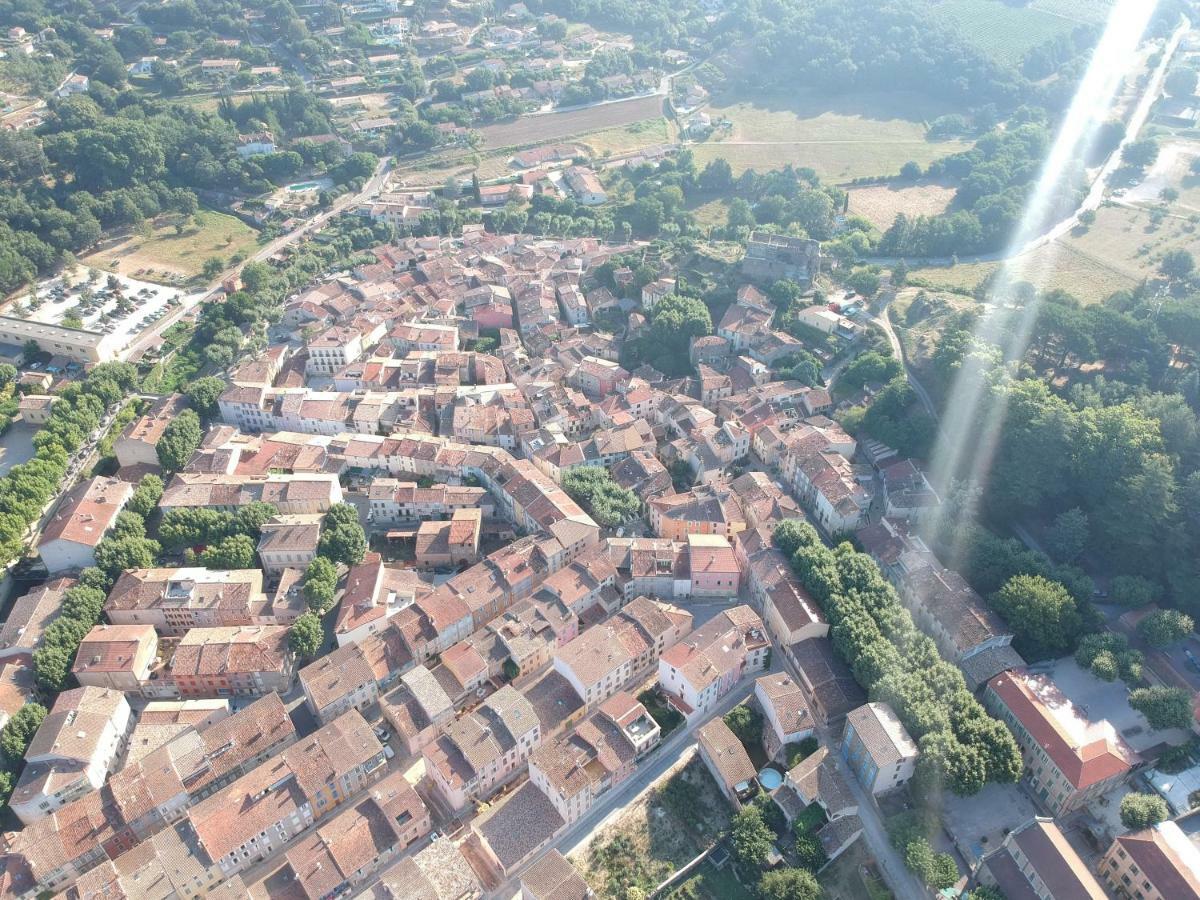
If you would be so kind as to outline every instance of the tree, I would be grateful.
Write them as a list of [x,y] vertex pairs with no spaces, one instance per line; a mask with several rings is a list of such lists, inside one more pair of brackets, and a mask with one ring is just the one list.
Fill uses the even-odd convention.
[[193,407],[201,414],[207,417],[213,415],[217,409],[217,402],[225,387],[225,383],[219,378],[215,376],[207,376],[191,383],[184,389],[184,393]]
[[255,541],[247,535],[239,533],[222,538],[219,542],[208,547],[199,557],[200,564],[211,569],[253,569],[256,549]]
[[1182,281],[1190,278],[1195,269],[1195,258],[1187,249],[1177,248],[1165,252],[1159,264],[1159,271],[1171,281]]
[[34,673],[38,688],[49,694],[55,694],[63,689],[72,664],[72,655],[59,646],[44,646],[34,651],[33,655]]
[[141,481],[126,505],[126,509],[144,518],[154,510],[162,496],[164,489],[164,485],[162,479],[151,473],[142,476]]
[[324,516],[323,523],[326,527],[338,525],[355,525],[360,524],[358,511],[352,504],[344,503],[338,503],[331,506]]
[[202,277],[206,280],[211,280],[223,271],[225,267],[225,261],[219,256],[214,256],[207,257],[202,265]]
[[781,868],[764,874],[758,885],[758,896],[764,900],[819,900],[823,895],[822,889],[813,873],[804,869]]
[[1059,514],[1055,519],[1053,526],[1046,536],[1048,548],[1055,558],[1064,562],[1072,562],[1078,558],[1086,546],[1090,535],[1088,516],[1082,509],[1075,507]]
[[320,620],[316,614],[310,611],[305,613],[298,617],[289,630],[288,635],[289,647],[296,656],[303,659],[313,658],[319,651],[324,641],[324,631]]
[[733,817],[731,834],[734,854],[740,864],[748,868],[762,867],[774,843],[775,835],[766,824],[758,808],[751,805],[743,808]]
[[1152,138],[1147,138],[1127,144],[1122,153],[1122,161],[1129,165],[1138,169],[1145,169],[1154,163],[1158,157],[1159,149],[1157,141]]
[[0,363],[0,389],[4,388],[15,382],[18,373],[16,367],[8,363]]
[[906,866],[929,887],[939,891],[951,887],[959,878],[958,868],[953,858],[945,853],[936,853],[926,838],[918,837],[908,843],[904,851],[904,858]]
[[335,597],[337,580],[337,571],[335,566],[330,560],[318,555],[310,563],[306,571],[302,590],[309,608],[319,614],[324,612],[332,606]]
[[1143,829],[1157,824],[1169,817],[1169,810],[1164,799],[1156,794],[1132,792],[1124,796],[1120,805],[1120,816],[1122,824],[1131,831]]
[[1145,616],[1138,622],[1137,629],[1140,636],[1153,648],[1162,649],[1191,633],[1195,624],[1191,617],[1175,610],[1166,609],[1155,612]]
[[903,369],[899,361],[892,356],[873,351],[869,351],[860,355],[847,365],[840,377],[841,384],[852,389],[859,389],[868,384],[887,384],[902,373]]
[[148,538],[128,537],[115,537],[110,535],[101,540],[96,546],[94,554],[97,567],[105,572],[109,577],[114,579],[127,569],[148,568],[152,566],[161,550],[159,543]]
[[0,757],[8,769],[12,770],[19,766],[31,741],[47,715],[47,709],[40,704],[31,703],[23,706],[13,714],[0,732]]
[[749,746],[759,743],[762,739],[763,725],[761,713],[744,703],[737,706],[724,716],[724,722],[743,744]]
[[1152,728],[1158,729],[1173,728],[1189,728],[1192,722],[1191,695],[1183,689],[1155,686],[1135,689],[1129,694],[1129,702],[1132,707],[1143,714]]
[[1049,658],[1072,651],[1083,629],[1083,620],[1074,600],[1063,585],[1038,575],[1016,575],[1011,578],[991,597],[991,605],[1014,631],[1014,645],[1022,656],[1029,660]]
[[202,439],[202,433],[199,418],[193,410],[185,409],[178,414],[167,426],[162,435],[156,448],[160,463],[166,472],[175,472],[181,470],[199,446]]
[[873,298],[880,288],[881,278],[878,272],[869,267],[861,267],[854,270],[845,279],[846,286],[867,299]]
[[633,492],[619,486],[607,469],[590,466],[571,468],[562,474],[562,487],[570,497],[583,506],[599,524],[608,527],[615,527],[637,516],[641,510],[641,501]]
[[682,374],[690,369],[689,352],[691,339],[710,335],[713,329],[711,314],[701,299],[674,293],[660,301],[653,311],[649,337],[650,345],[655,348],[654,365],[668,374]]
[[1075,654],[1075,660],[1083,668],[1087,669],[1103,680],[1112,681],[1119,677],[1130,684],[1135,684],[1140,680],[1142,672],[1143,656],[1139,651],[1129,649],[1127,639],[1122,635],[1110,632],[1083,635]]
[[793,851],[800,866],[815,873],[829,860],[820,842],[815,835],[806,833],[796,835]]
[[1110,583],[1110,599],[1115,603],[1126,606],[1137,607],[1146,605],[1157,600],[1160,593],[1158,586],[1144,577],[1131,575],[1120,575],[1113,578]]
[[1196,70],[1187,66],[1177,66],[1167,76],[1164,83],[1167,93],[1175,97],[1192,95],[1196,92],[1198,74]]
[[352,524],[341,524],[324,528],[319,543],[319,554],[334,562],[341,562],[347,565],[356,565],[361,562],[367,549],[367,543],[365,533],[361,526],[356,522]]

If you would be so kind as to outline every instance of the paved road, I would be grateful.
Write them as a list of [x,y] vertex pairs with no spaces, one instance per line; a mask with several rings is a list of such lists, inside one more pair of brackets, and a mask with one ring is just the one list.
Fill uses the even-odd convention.
[[873,320],[885,333],[891,346],[893,354],[903,364],[908,382],[918,397],[922,405],[936,423],[939,417],[935,406],[925,388],[916,377],[910,366],[902,343],[898,337],[888,315],[888,308],[895,295],[894,291],[889,297]]
[[[1080,224],[1080,217],[1086,212],[1095,210],[1103,203],[1115,172],[1121,168],[1121,154],[1128,145],[1137,139],[1161,93],[1166,72],[1183,38],[1191,28],[1191,22],[1185,18],[1165,44],[1159,64],[1151,75],[1128,123],[1122,141],[1101,167],[1085,198],[1071,215],[1051,226],[1039,236],[1032,239],[1014,253],[1003,251],[954,257],[926,258],[919,260],[920,264],[938,266],[958,263],[994,262],[1027,254],[1068,234]],[[870,262],[886,265],[898,262],[900,258],[886,257],[874,257]],[[918,260],[907,260],[912,264]]]
[[[344,195],[336,200],[329,209],[313,217],[292,231],[273,240],[261,248],[250,258],[254,261],[263,261],[317,229],[325,225],[330,219],[379,192],[385,181],[390,167],[391,157],[384,157],[379,162],[373,175],[357,193]],[[150,346],[158,341],[165,330],[180,320],[202,301],[211,297],[225,279],[238,271],[240,265],[222,272],[206,289],[184,297],[179,306],[140,336],[130,349],[128,358],[135,360],[145,353]]]
[[862,838],[868,845],[879,866],[882,875],[888,887],[899,900],[927,900],[929,893],[906,867],[900,855],[891,843],[874,799],[868,794],[836,750],[838,739],[837,734],[825,734],[822,743],[829,748],[858,805],[858,814],[864,825]]
[[[650,786],[684,758],[696,746],[695,731],[713,717],[722,716],[749,696],[753,689],[753,678],[746,678],[735,687],[710,716],[683,727],[661,744],[627,781],[605,795],[583,816],[570,826],[544,850],[515,872],[491,894],[495,897],[508,899],[519,893],[521,875],[546,852],[555,848],[565,856],[588,843],[596,833],[606,825],[609,818],[619,814]],[[782,666],[777,661],[771,671],[783,671]],[[778,660],[779,654],[775,653],[772,658]]]

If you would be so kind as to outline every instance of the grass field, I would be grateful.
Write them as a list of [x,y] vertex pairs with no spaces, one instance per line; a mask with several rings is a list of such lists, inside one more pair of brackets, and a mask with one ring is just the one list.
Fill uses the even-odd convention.
[[941,184],[923,184],[919,185],[881,185],[852,188],[849,192],[849,213],[865,217],[881,230],[885,230],[891,226],[899,213],[904,213],[910,217],[920,215],[935,215],[945,211],[955,193],[955,187]]
[[672,127],[665,118],[660,116],[631,124],[602,130],[587,134],[580,138],[580,142],[584,144],[598,157],[621,154],[671,142],[673,138]]
[[693,214],[700,225],[706,227],[724,227],[727,223],[728,203],[720,198],[708,202],[689,206],[689,211]]
[[582,134],[627,126],[660,116],[663,109],[663,97],[656,95],[600,105],[578,110],[521,117],[514,121],[479,128],[485,147],[493,149],[524,146],[563,139]]
[[[149,280],[163,280],[163,275],[172,274],[187,278],[199,275],[205,259],[217,255],[227,262],[234,254],[248,255],[257,248],[257,232],[234,216],[209,210],[200,210],[195,217],[195,225],[178,235],[173,225],[163,221],[158,222],[149,238],[136,233],[120,238],[80,261],[86,265],[104,269],[118,268],[121,273],[132,277],[145,277]],[[147,270],[139,276],[139,270]]]
[[926,123],[953,109],[919,94],[859,92],[834,98],[800,90],[785,96],[756,97],[753,101],[736,98],[707,110],[714,119],[724,118],[732,121],[732,129],[715,140],[693,146],[698,166],[718,157],[727,159],[736,174],[751,168],[764,172],[788,164],[813,167],[826,180],[842,181],[859,177],[896,174],[909,159],[925,165],[938,158],[969,148],[969,144],[961,141],[931,142],[925,139]]
[[955,22],[966,37],[995,60],[1012,65],[1019,64],[1030,49],[1069,32],[1080,24],[1102,21],[1109,4],[1106,0],[1039,0],[1027,6],[1010,5],[998,0],[941,0],[935,7],[936,13]]

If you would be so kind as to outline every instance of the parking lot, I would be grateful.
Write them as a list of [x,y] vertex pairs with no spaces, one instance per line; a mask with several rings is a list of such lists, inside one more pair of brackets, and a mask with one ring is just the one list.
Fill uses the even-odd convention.
[[26,297],[17,300],[6,310],[6,314],[45,324],[63,325],[74,319],[79,321],[77,327],[115,336],[118,347],[123,348],[182,302],[183,292],[177,289],[95,270],[78,269],[44,282],[39,286],[36,302]]

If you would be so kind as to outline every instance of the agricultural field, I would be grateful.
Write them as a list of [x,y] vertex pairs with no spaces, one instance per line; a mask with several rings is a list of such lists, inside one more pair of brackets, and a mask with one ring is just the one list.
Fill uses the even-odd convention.
[[194,218],[194,224],[178,235],[173,223],[162,217],[155,224],[150,234],[133,233],[118,238],[80,260],[86,265],[152,281],[167,281],[192,278],[200,274],[204,261],[213,256],[221,257],[226,263],[235,254],[247,256],[257,249],[258,232],[234,216],[209,210],[199,210]]
[[970,143],[959,141],[929,141],[925,139],[926,123],[954,109],[918,94],[861,92],[833,98],[802,90],[785,96],[736,97],[707,109],[714,120],[728,119],[733,127],[707,142],[691,146],[699,167],[716,158],[726,158],[736,174],[751,168],[762,172],[789,164],[814,168],[824,180],[839,182],[864,177],[895,174],[910,160],[926,165],[935,159],[970,148]]
[[849,214],[865,217],[882,231],[890,227],[898,214],[903,213],[911,217],[922,215],[933,216],[945,211],[954,197],[956,188],[945,184],[930,183],[913,185],[893,184],[858,187],[849,189]]
[[514,121],[487,126],[479,129],[485,147],[492,149],[519,147],[559,140],[583,134],[626,126],[661,116],[663,108],[663,98],[660,94],[604,104],[576,110],[520,117]]
[[1032,48],[1071,31],[1079,25],[1102,21],[1109,4],[1106,0],[1040,0],[1025,6],[1010,5],[1000,0],[940,0],[935,7],[936,13],[955,22],[969,39],[996,61],[1017,66]]

